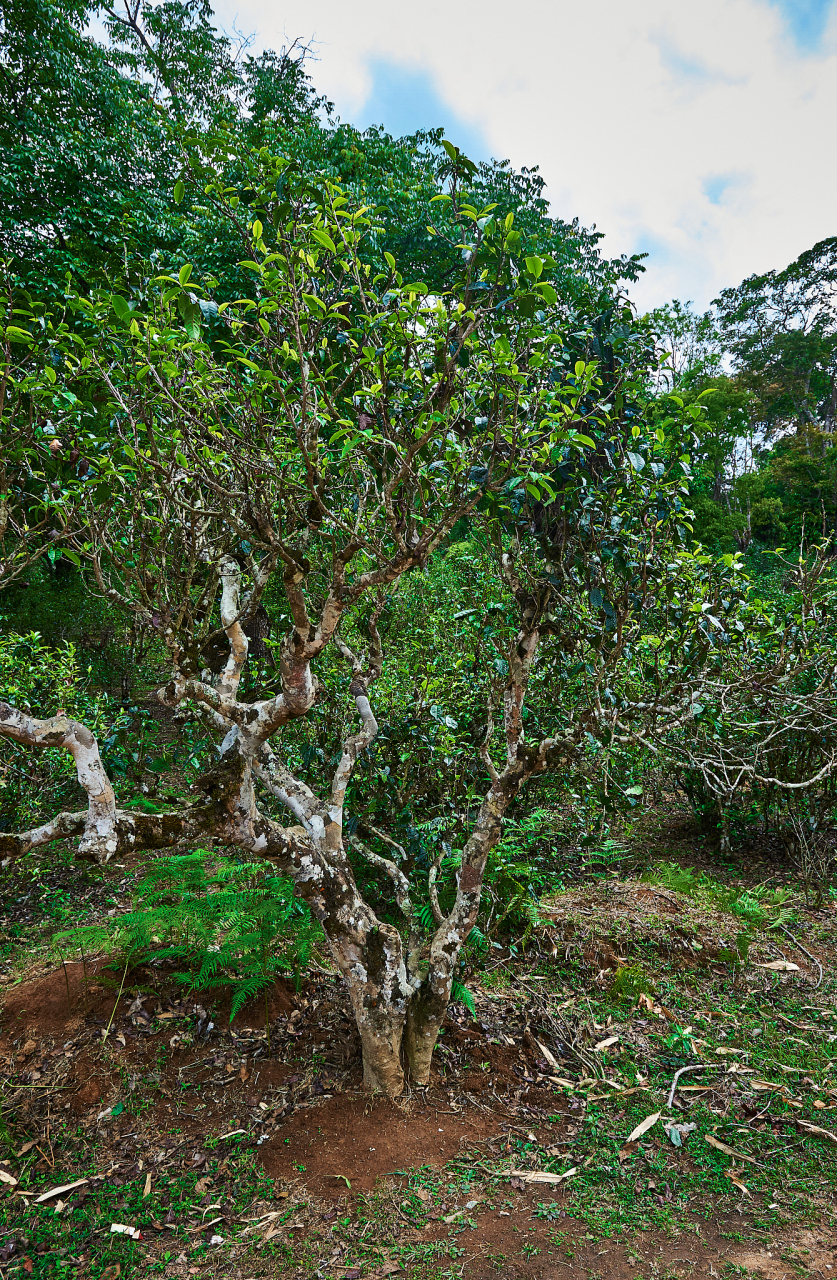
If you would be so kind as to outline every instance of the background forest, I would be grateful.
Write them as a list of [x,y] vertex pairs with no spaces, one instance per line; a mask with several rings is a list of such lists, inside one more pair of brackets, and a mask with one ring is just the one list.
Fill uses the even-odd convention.
[[[837,235],[790,263],[725,289],[704,315],[682,300],[641,315],[630,300],[643,255],[607,258],[600,233],[553,215],[538,171],[471,161],[437,129],[402,138],[350,126],[313,89],[302,44],[257,56],[216,29],[209,1],[1,0],[0,22],[0,742],[0,859],[15,901],[41,901],[53,963],[79,966],[86,1015],[90,972],[107,956],[138,1000],[140,966],[202,1000],[229,988],[231,1020],[257,996],[268,1058],[274,1046],[276,977],[298,990],[311,974],[344,974],[371,1084],[398,1095],[407,1069],[424,1086],[449,1004],[463,1024],[478,1013],[480,975],[529,953],[556,958],[564,943],[546,924],[560,895],[641,881],[730,916],[711,953],[725,984],[737,982],[762,929],[798,940],[801,915],[831,909],[837,884],[835,543],[837,527]],[[691,1028],[624,946],[609,953],[595,980],[603,1000],[668,1019],[665,1068],[700,1065]],[[610,1079],[590,1047],[527,1013],[520,1035],[556,1087]],[[93,733],[114,795],[99,829],[77,759],[27,727],[50,716],[79,722]],[[308,839],[366,923],[353,934],[308,873]],[[668,823],[712,869],[683,869],[665,850]],[[115,866],[128,873],[114,899],[55,888],[60,883],[108,886]],[[26,928],[9,908],[4,956],[26,947]],[[613,1017],[589,1006],[599,1052]],[[772,979],[798,966],[774,958]]]

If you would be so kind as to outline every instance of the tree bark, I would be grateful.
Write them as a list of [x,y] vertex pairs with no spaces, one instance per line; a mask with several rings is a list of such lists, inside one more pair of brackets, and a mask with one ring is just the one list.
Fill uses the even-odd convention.
[[[382,671],[382,651],[374,615],[369,623],[370,647],[365,667],[336,633],[343,605],[332,593],[316,626],[311,623],[293,569],[285,573],[285,584],[295,624],[282,649],[282,693],[251,705],[237,701],[248,650],[238,564],[227,558],[218,565],[222,625],[230,646],[228,661],[214,682],[196,678],[181,667],[175,647],[172,678],[159,697],[171,706],[191,697],[224,735],[218,762],[196,783],[206,798],[173,814],[149,815],[119,811],[92,732],[63,716],[40,722],[0,703],[0,734],[34,746],[54,745],[71,751],[88,798],[88,814],[63,814],[36,831],[0,836],[0,854],[16,855],[54,839],[81,834],[80,853],[106,863],[117,853],[172,846],[181,840],[213,837],[271,860],[294,881],[295,890],[321,924],[334,962],[346,983],[362,1044],[365,1088],[395,1096],[403,1091],[406,1066],[415,1085],[428,1084],[433,1052],[445,1014],[461,950],[477,919],[487,858],[500,836],[504,812],[527,778],[545,767],[551,740],[531,747],[524,742],[522,711],[530,666],[538,644],[537,604],[525,597],[525,623],[509,653],[509,675],[503,695],[505,762],[499,771],[489,755],[491,722],[482,754],[491,782],[462,855],[454,904],[446,918],[440,911],[433,867],[427,884],[437,924],[435,935],[423,944],[410,901],[410,882],[395,861],[367,849],[353,836],[350,842],[389,877],[406,924],[405,933],[379,918],[359,892],[347,853],[344,814],[345,794],[357,761],[379,731],[368,689]],[[327,799],[321,798],[276,758],[269,741],[281,725],[311,709],[318,689],[310,661],[331,639],[353,668],[349,690],[360,725],[345,738]],[[259,811],[255,789],[256,778],[292,812],[300,826],[284,827]],[[405,857],[403,849],[382,833],[370,828],[373,835]]]
[[[79,783],[88,794],[88,810],[83,822],[79,853],[105,863],[116,853],[119,843],[115,797],[107,774],[102,764],[96,739],[85,726],[61,714],[46,720],[36,719],[0,701],[0,734],[24,745],[35,747],[53,747],[66,750],[73,756]],[[76,835],[79,815],[61,815],[59,819],[27,833],[29,848],[60,838],[68,826]]]

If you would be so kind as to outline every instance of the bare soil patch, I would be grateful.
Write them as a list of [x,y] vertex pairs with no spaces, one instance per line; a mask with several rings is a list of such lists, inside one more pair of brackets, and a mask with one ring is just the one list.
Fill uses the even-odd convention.
[[340,1094],[296,1116],[262,1148],[262,1159],[267,1173],[284,1181],[298,1180],[311,1193],[319,1196],[344,1197],[349,1181],[351,1192],[374,1190],[378,1179],[423,1166],[438,1169],[474,1142],[499,1132],[508,1118],[493,1113],[474,1110],[451,1112],[449,1100],[443,1095],[409,1099],[401,1102],[355,1094]]
[[[794,1123],[802,1113],[833,1130],[832,1095],[823,1090],[824,1110],[811,1112],[804,1069],[771,1067],[795,1111],[750,1088],[747,1055],[754,1043],[738,1033],[736,1016],[715,1014],[711,992],[738,990],[762,1025],[776,1012],[791,1042],[832,1035],[825,992],[812,993],[816,968],[778,932],[753,938],[751,962],[786,957],[800,966],[793,973],[723,967],[721,951],[733,938],[737,923],[677,892],[637,882],[588,884],[559,896],[525,958],[497,955],[506,983],[497,991],[475,974],[476,1016],[454,1004],[445,1025],[428,1090],[394,1102],[362,1094],[359,1039],[341,985],[325,974],[277,982],[268,994],[269,1048],[263,997],[256,998],[230,1023],[230,990],[189,993],[159,967],[123,971],[101,959],[31,972],[23,983],[6,985],[0,1019],[0,1071],[14,1159],[2,1165],[16,1176],[26,1167],[44,1185],[69,1182],[82,1171],[92,1181],[73,1196],[71,1208],[104,1190],[111,1196],[105,1225],[148,1210],[152,1225],[143,1227],[143,1258],[169,1277],[273,1276],[296,1280],[319,1273],[341,1280],[378,1280],[397,1273],[424,1280],[451,1272],[473,1280],[724,1276],[734,1267],[765,1280],[834,1274],[832,1233],[778,1223],[772,1236],[754,1227],[770,1196],[742,1197],[736,1210],[726,1185],[709,1196],[677,1201],[679,1178],[703,1176],[692,1159],[703,1132],[694,1133],[676,1153],[660,1126],[623,1167],[617,1149],[637,1120],[661,1105],[682,1056],[668,1044],[676,1025],[703,1012],[700,1033],[729,1068],[682,1087],[672,1114],[683,1122],[704,1107],[702,1126],[736,1118],[739,1128],[717,1130],[726,1142],[749,1149],[758,1134],[783,1149],[809,1141]],[[656,1204],[670,1225],[621,1233],[616,1199],[606,1225],[590,1226],[577,1190],[590,1167],[619,1175],[605,1185],[633,1212],[633,1203]],[[617,971],[646,960],[653,996],[637,1006],[609,995]],[[833,970],[832,913],[807,914],[803,945]],[[579,1176],[559,1185],[514,1185],[508,1169],[563,1169],[580,1165]],[[47,1257],[49,1250],[10,1235],[0,1247],[15,1279],[16,1256]],[[667,1007],[667,995],[652,988],[658,973],[688,995],[689,1017]],[[822,1223],[833,1208],[833,1187],[822,1183]],[[823,1144],[823,1170],[830,1170],[834,1153]],[[147,1202],[140,1193],[150,1171],[153,1189]],[[823,1014],[786,1003],[794,995]],[[235,1202],[245,1177],[249,1202]],[[750,1164],[736,1174],[750,1182]]]

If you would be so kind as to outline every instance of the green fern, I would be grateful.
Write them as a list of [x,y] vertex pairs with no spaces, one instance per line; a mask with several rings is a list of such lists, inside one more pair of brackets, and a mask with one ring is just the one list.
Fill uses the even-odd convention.
[[476,1017],[476,1008],[473,995],[467,987],[457,980],[452,981],[450,997],[452,1002],[458,1002],[464,1004],[470,1013],[472,1017]]
[[190,854],[161,858],[150,864],[136,890],[132,910],[103,924],[66,930],[53,936],[53,946],[63,957],[75,953],[88,956],[106,950],[122,964],[172,963],[177,966],[174,979],[192,990],[232,988],[231,1021],[247,1000],[270,988],[279,974],[292,974],[298,987],[314,946],[323,936],[305,904],[294,897],[292,882],[275,874],[270,864],[256,861],[237,862],[200,849]]

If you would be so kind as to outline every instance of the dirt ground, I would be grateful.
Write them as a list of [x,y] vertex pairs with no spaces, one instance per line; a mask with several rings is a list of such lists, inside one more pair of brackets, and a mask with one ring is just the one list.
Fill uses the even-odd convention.
[[[6,1150],[0,1164],[0,1192],[10,1212],[0,1236],[0,1277],[76,1274],[109,1280],[135,1273],[189,1277],[324,1276],[354,1280],[390,1275],[524,1279],[757,1275],[772,1280],[835,1274],[832,1154],[815,1221],[755,1231],[756,1200],[746,1187],[734,1201],[679,1201],[664,1228],[642,1229],[642,1221],[591,1229],[591,1215],[579,1212],[574,1150],[617,1078],[604,1071],[585,1077],[597,1036],[640,1049],[670,1030],[671,1013],[651,1000],[628,1016],[597,1023],[598,1009],[590,1006],[589,1033],[579,1031],[583,998],[560,986],[569,960],[583,967],[593,992],[606,986],[638,932],[678,971],[697,956],[711,977],[725,940],[723,925],[664,891],[619,885],[565,893],[540,934],[536,958],[517,962],[502,988],[471,981],[477,996],[477,1015],[452,1005],[429,1088],[393,1102],[362,1093],[359,1042],[340,986],[328,973],[314,973],[297,991],[291,982],[276,982],[268,1000],[269,1047],[261,998],[229,1022],[229,1000],[186,995],[159,970],[120,971],[102,959],[33,971],[3,989],[0,1041]],[[22,1193],[25,1172],[38,1188],[85,1180],[60,1200],[67,1224],[98,1196],[106,1198],[105,1223],[146,1213],[139,1252],[115,1262],[94,1243],[66,1246],[75,1269],[55,1270],[59,1250],[34,1223],[34,1193]],[[634,1196],[665,1211],[673,1195],[640,1147],[630,1173]],[[813,982],[813,963],[800,955],[796,973],[757,975],[773,1000]],[[717,1115],[737,1100],[741,1076],[714,1086]],[[757,965],[792,952],[771,939],[753,953]],[[558,1167],[565,1169],[550,1182],[529,1180],[546,1163]],[[808,950],[830,968],[831,950],[810,939]],[[774,1130],[795,1140],[794,1112]],[[817,995],[819,1012],[825,1017],[834,1000]],[[748,1176],[733,1160],[733,1179]]]

